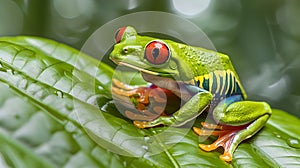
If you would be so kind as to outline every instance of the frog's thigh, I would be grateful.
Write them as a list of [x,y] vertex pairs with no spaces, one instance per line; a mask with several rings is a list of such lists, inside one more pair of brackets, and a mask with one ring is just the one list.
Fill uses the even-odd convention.
[[223,124],[235,126],[239,125],[243,125],[251,122],[257,119],[265,114],[271,114],[271,110],[270,106],[266,103],[265,102],[245,101],[239,101],[231,104],[226,107],[222,108],[218,108],[218,105],[215,109],[213,113],[216,122]]

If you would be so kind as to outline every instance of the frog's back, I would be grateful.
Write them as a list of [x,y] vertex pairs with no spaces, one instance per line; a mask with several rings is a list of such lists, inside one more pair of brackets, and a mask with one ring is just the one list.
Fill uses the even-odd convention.
[[189,49],[189,55],[193,55],[188,58],[194,72],[193,72],[195,76],[193,80],[194,85],[195,85],[212,93],[216,102],[218,102],[226,97],[229,97],[233,95],[242,95],[243,98],[246,99],[246,94],[242,86],[238,76],[234,69],[230,60],[228,56],[214,51],[207,50],[202,48],[193,47]]

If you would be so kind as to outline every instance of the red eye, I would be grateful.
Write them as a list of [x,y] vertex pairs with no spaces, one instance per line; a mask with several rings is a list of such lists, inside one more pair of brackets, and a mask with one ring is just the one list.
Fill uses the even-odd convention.
[[164,43],[159,41],[153,41],[149,43],[148,43],[145,49],[145,56],[144,56],[147,61],[155,65],[159,65],[164,63],[169,59],[170,55],[170,50],[168,46]]
[[125,31],[126,27],[121,27],[123,28],[120,28],[116,31],[115,36],[115,42],[118,43],[120,42],[122,38]]

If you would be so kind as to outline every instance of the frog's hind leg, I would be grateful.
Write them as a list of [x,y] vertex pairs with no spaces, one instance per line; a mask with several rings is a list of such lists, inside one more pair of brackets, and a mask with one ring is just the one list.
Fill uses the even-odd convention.
[[230,102],[228,106],[228,100],[223,100],[225,101],[219,103],[219,105],[215,108],[214,113],[214,119],[221,124],[217,125],[209,124],[205,123],[201,123],[204,129],[194,127],[194,132],[201,136],[207,136],[211,135],[215,136],[219,136],[217,140],[213,143],[209,145],[200,144],[199,147],[206,151],[210,151],[220,147],[224,147],[224,153],[219,157],[225,161],[231,161],[232,159],[233,153],[238,145],[244,140],[251,137],[261,129],[265,124],[270,116],[271,112],[270,106],[266,103],[262,102],[242,101],[234,102]]

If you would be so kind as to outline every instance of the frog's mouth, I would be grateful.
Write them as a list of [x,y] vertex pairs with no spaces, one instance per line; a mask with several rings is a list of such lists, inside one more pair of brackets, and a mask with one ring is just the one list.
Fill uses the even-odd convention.
[[133,65],[123,62],[118,62],[119,65],[125,66],[139,71],[142,72],[153,75],[158,76],[159,76],[160,73],[151,71],[149,70],[143,69],[139,67]]
[[[139,67],[123,62],[119,62],[118,64],[122,66],[125,66],[136,70],[140,72],[141,72],[143,79],[146,81],[159,86],[159,85],[163,85],[161,83],[168,81],[174,81],[174,82],[176,81],[170,78],[164,77],[167,76],[171,76],[171,74],[155,72],[145,69]],[[167,87],[162,87],[165,88]]]
[[147,74],[155,76],[168,78],[172,78],[173,74],[169,73],[156,72],[149,70],[138,67],[131,64],[126,63],[121,61],[119,62],[113,61],[119,65],[128,67],[144,73]]

